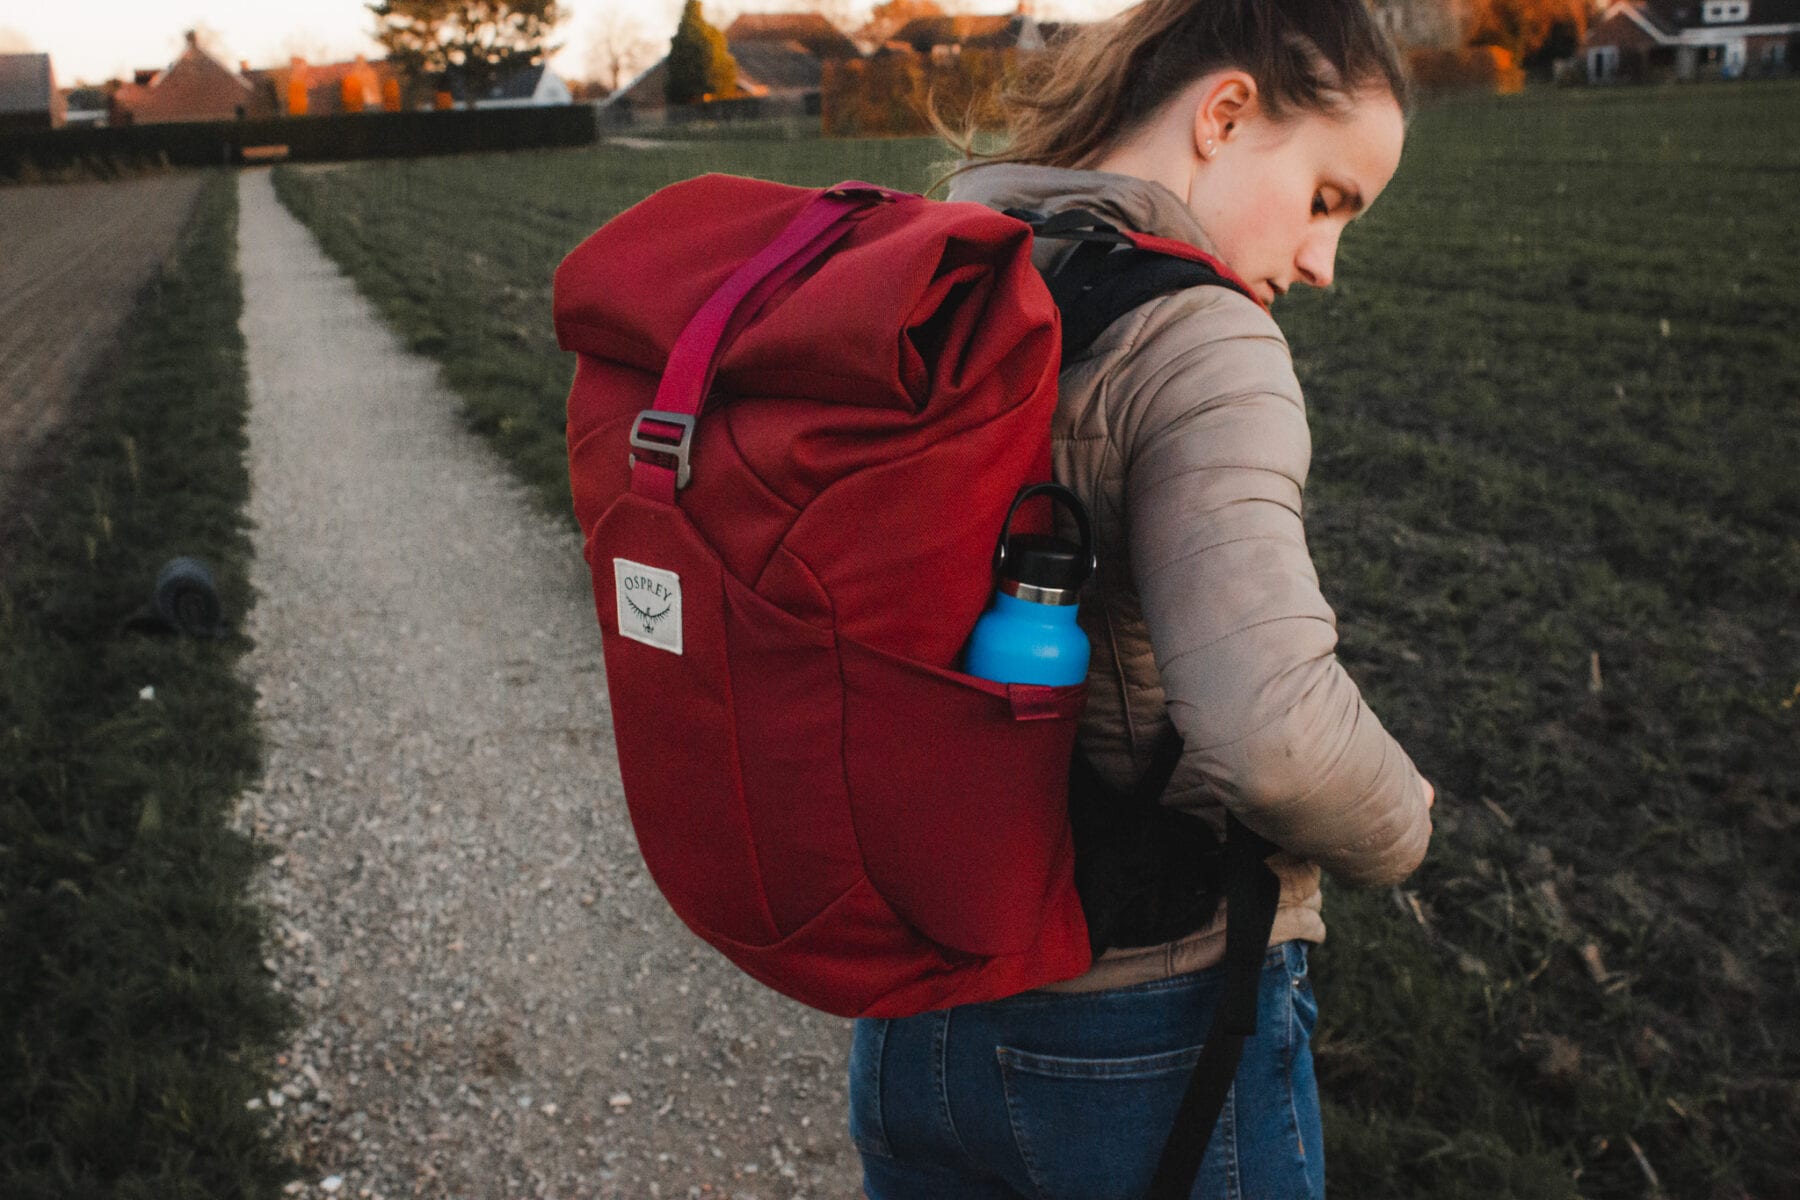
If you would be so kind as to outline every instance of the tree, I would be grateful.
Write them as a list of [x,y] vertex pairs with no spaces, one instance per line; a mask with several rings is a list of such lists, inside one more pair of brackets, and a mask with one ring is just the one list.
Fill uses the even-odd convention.
[[637,19],[619,7],[609,7],[602,12],[589,48],[588,67],[590,72],[610,93],[622,86],[626,79],[651,62],[656,46]]
[[456,68],[462,73],[467,104],[472,108],[500,75],[510,68],[537,64],[558,48],[546,42],[565,14],[557,0],[383,0],[366,5],[378,20],[374,37],[387,51],[389,61],[414,82]]
[[1548,41],[1559,26],[1571,26],[1576,43],[1586,34],[1587,10],[1585,0],[1473,0],[1469,8],[1471,44],[1499,46],[1511,53],[1514,64],[1521,64]]
[[708,98],[725,98],[737,95],[737,65],[729,50],[723,33],[705,20],[699,0],[686,0],[677,30],[671,40],[665,89],[666,98],[669,104],[689,104]]

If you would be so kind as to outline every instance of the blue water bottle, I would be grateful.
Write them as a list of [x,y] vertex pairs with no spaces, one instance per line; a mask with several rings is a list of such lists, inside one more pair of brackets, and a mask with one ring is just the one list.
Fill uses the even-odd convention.
[[[996,592],[993,606],[979,619],[967,648],[966,673],[993,681],[1063,686],[1086,680],[1090,650],[1089,641],[1076,622],[1079,589],[1096,568],[1091,525],[1086,508],[1076,494],[1059,484],[1041,483],[1021,488],[1007,515],[995,554]],[[1075,516],[1082,542],[1079,546],[1050,534],[1010,534],[1010,524],[1023,502],[1041,493],[1063,503]]]

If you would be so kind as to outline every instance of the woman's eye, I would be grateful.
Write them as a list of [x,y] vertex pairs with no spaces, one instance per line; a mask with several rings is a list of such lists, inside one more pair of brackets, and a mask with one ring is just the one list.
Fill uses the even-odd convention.
[[1315,194],[1312,210],[1314,215],[1327,215],[1330,211],[1322,192]]

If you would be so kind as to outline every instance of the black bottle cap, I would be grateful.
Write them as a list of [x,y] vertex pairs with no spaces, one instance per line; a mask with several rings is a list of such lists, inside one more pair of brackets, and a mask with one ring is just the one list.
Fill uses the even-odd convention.
[[1089,573],[1089,561],[1077,544],[1051,535],[1026,533],[1011,535],[1001,573],[1002,579],[1037,589],[1066,593],[1070,603]]
[[[1091,524],[1085,505],[1073,491],[1060,484],[1046,482],[1023,486],[1014,498],[1002,528],[993,559],[1000,590],[1022,600],[1053,605],[1077,605],[1081,587],[1097,568]],[[1074,517],[1082,537],[1079,545],[1050,534],[1027,533],[1011,535],[1012,520],[1025,501],[1040,494],[1064,505]]]

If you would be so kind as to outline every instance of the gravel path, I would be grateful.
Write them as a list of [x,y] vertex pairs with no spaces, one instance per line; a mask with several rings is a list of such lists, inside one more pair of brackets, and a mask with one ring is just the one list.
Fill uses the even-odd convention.
[[856,1197],[860,1175],[844,1127],[844,1066],[850,1026],[763,991],[688,933],[671,914],[640,865],[619,786],[591,595],[576,533],[532,509],[499,460],[460,424],[431,363],[407,353],[275,198],[266,171],[241,175],[240,244],[250,376],[256,606],[248,625],[257,647],[247,661],[269,747],[265,779],[243,799],[242,820],[281,851],[263,880],[279,937],[267,964],[304,1012],[304,1027],[282,1061],[284,1086],[264,1099],[306,1170],[295,1194],[393,1197]]

